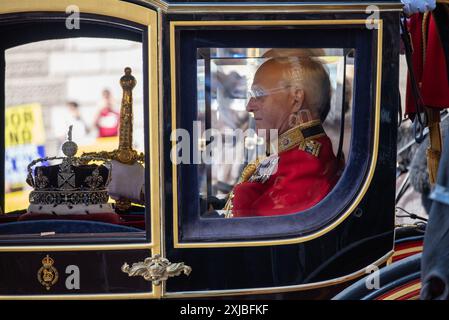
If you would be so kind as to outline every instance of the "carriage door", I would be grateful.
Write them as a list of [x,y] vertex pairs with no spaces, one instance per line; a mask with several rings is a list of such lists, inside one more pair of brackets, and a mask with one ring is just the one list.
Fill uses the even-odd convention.
[[[153,298],[160,296],[160,289],[152,283],[129,275],[132,270],[131,263],[159,253],[159,188],[157,112],[158,99],[157,72],[157,15],[155,10],[118,0],[36,1],[6,1],[0,3],[1,73],[2,85],[0,91],[1,152],[0,277],[0,298],[73,299]],[[144,191],[147,195],[145,205],[113,200],[107,194],[112,158],[122,163],[139,161],[145,168]],[[133,118],[129,117],[129,108],[133,108]]]
[[[364,14],[349,16],[345,19],[323,19],[318,15],[306,16],[299,14],[274,20],[270,17],[233,14],[220,21],[222,16],[182,15],[168,14],[164,24],[163,55],[164,85],[164,112],[163,116],[165,216],[162,225],[165,231],[162,252],[172,271],[162,286],[163,296],[170,298],[200,297],[297,292],[335,285],[364,275],[366,266],[383,264],[391,254],[393,238],[394,189],[381,201],[376,200],[374,181],[379,181],[378,170],[390,182],[381,184],[394,186],[394,172],[388,161],[394,162],[394,155],[386,151],[394,140],[388,140],[395,126],[384,126],[384,140],[380,140],[381,121],[396,121],[396,93],[385,93],[385,106],[381,102],[383,29],[382,20],[374,20],[375,28],[367,28]],[[328,97],[319,118],[311,116],[306,127],[301,127],[302,136],[271,132],[269,125],[260,130],[268,116],[248,107],[249,101],[267,102],[269,94],[281,96],[293,83],[270,85],[267,80],[271,75],[260,76],[266,62],[276,58],[278,64],[300,64],[285,76],[306,86],[313,75],[304,73],[302,63],[309,63],[316,72],[325,71],[328,77],[314,87],[318,97]],[[321,186],[293,180],[294,191],[281,181],[293,172],[299,176],[308,172],[290,157],[289,152],[296,152],[305,166],[318,157],[327,157],[341,169],[325,193]],[[304,195],[316,199],[299,206],[300,200],[290,202],[289,198],[302,199]],[[271,116],[284,112],[282,105],[272,106]],[[278,157],[272,156],[271,143],[278,141]],[[245,184],[245,192],[237,194],[235,186],[240,183]],[[318,181],[325,170],[321,170],[311,180]],[[397,52],[394,46],[388,59],[392,59]],[[391,79],[397,79],[396,73],[387,71]],[[271,182],[270,177],[277,174],[279,179]],[[381,119],[381,107],[386,117]],[[291,168],[284,167],[291,160]],[[276,184],[285,188],[278,191]]]

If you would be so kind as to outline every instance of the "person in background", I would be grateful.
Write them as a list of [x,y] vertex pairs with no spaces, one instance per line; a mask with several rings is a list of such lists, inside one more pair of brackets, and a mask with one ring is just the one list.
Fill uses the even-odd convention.
[[90,130],[81,116],[81,115],[78,102],[72,101],[68,101],[67,104],[69,111],[70,119],[68,120],[73,127],[72,126],[72,131],[75,136],[83,137],[90,132]]
[[53,122],[52,120],[54,135],[58,141],[59,146],[58,150],[60,151],[60,147],[67,138],[67,133],[70,126],[72,126],[72,135],[74,140],[76,140],[79,145],[84,145],[89,143],[89,139],[88,135],[90,131],[88,126],[81,115],[79,103],[75,101],[69,101],[65,104],[67,109],[61,109],[60,111],[58,107],[58,112],[53,115]]
[[419,13],[423,13],[435,9],[436,5],[436,0],[401,0],[401,1],[404,5],[404,9],[403,7],[404,12],[407,16],[411,16],[412,14]]
[[102,93],[102,99],[100,107],[101,107],[100,111],[95,121],[95,125],[98,130],[98,137],[111,137],[118,136],[119,125],[120,121],[120,114],[114,110],[114,104],[111,92],[107,89],[104,89]]

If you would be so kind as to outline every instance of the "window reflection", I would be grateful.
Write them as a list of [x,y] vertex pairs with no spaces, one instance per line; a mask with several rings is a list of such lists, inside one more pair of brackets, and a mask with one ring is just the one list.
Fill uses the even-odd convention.
[[353,59],[354,49],[318,49],[200,48],[197,55],[198,89],[199,150],[207,155],[199,165],[200,193],[203,217],[246,217],[290,214],[305,210],[319,203],[332,189],[340,177],[348,154],[351,129],[349,118],[351,110]]
[[[61,149],[68,138],[69,126],[71,138],[78,146],[77,157],[84,153],[115,150],[119,144],[120,114],[122,91],[119,81],[125,67],[131,67],[133,76],[138,80],[133,92],[133,135],[132,148],[144,153],[143,69],[142,44],[138,42],[114,39],[84,38],[75,38],[35,42],[10,49],[5,52],[6,67],[5,80],[5,213],[0,222],[11,222],[27,220],[46,220],[52,218],[112,223],[117,226],[104,229],[94,225],[83,225],[79,231],[64,227],[62,233],[97,232],[134,232],[144,228],[144,210],[141,206],[126,216],[117,215],[105,188],[110,177],[110,168],[107,164],[96,167],[99,163],[78,166],[63,173],[60,169],[63,160],[51,157],[63,157],[68,154]],[[61,188],[77,189],[76,193],[61,195]],[[34,159],[51,158],[29,168],[28,166]],[[26,183],[30,168],[33,187]],[[9,232],[4,224],[0,230]]]

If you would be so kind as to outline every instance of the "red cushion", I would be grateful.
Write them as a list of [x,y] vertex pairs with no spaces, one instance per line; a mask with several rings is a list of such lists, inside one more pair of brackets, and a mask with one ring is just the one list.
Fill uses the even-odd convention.
[[120,224],[121,220],[119,215],[111,212],[112,213],[102,213],[80,214],[69,214],[59,215],[40,213],[28,213],[21,215],[18,219],[18,221],[37,220],[79,220],[96,221],[114,224]]
[[0,223],[15,222],[16,222],[21,215],[17,214],[0,214]]
[[143,220],[138,220],[134,221],[125,221],[120,223],[120,225],[125,226],[138,228],[144,230],[145,230],[145,221]]

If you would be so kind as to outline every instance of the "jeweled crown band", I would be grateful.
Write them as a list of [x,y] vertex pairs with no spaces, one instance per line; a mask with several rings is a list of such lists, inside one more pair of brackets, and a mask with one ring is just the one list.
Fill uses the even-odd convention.
[[103,204],[108,202],[109,196],[106,190],[102,190],[90,191],[86,190],[72,191],[43,191],[33,190],[29,196],[29,200],[31,204],[52,205],[71,205],[84,204],[86,205]]

